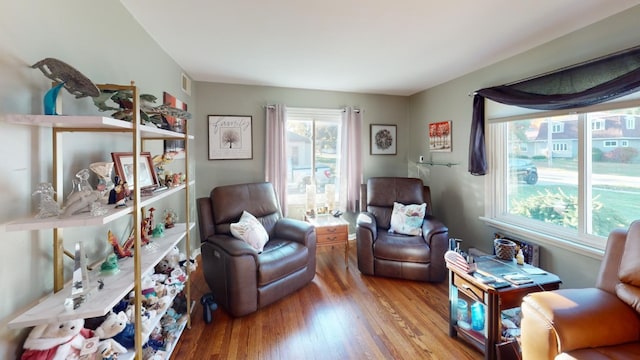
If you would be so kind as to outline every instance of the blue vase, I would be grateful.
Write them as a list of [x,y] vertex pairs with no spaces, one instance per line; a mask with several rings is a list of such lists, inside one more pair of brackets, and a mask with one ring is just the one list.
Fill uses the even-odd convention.
[[61,115],[56,112],[56,106],[57,98],[61,89],[64,85],[64,82],[63,82],[51,88],[45,95],[43,101],[44,107],[44,111],[45,115]]

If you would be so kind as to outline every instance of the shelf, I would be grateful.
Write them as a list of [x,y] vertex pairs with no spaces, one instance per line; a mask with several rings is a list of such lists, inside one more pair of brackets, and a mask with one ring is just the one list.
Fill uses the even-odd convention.
[[445,162],[427,161],[423,161],[421,162],[417,162],[417,165],[421,165],[440,166],[444,166],[451,167],[457,165],[459,165],[459,162]]
[[[134,288],[134,258],[126,258],[118,261],[120,271],[113,275],[101,275],[98,268],[90,272],[90,282],[94,287],[99,279],[103,279],[105,287],[101,290],[94,290],[88,296],[88,300],[77,309],[71,310],[65,310],[64,303],[66,298],[70,296],[70,290],[71,284],[69,283],[60,291],[44,299],[38,304],[20,315],[8,323],[8,327],[14,329],[37,325],[39,324],[61,322],[81,318],[91,318],[105,315],[126,295]],[[170,229],[166,229],[164,238],[154,238],[151,243],[142,247],[141,256],[141,274],[143,275],[153,272],[155,265],[176,245],[186,236],[186,224],[181,223]],[[196,223],[190,223],[189,230],[194,227]]]
[[[173,352],[177,343],[185,330],[187,325],[186,321],[180,325],[175,333],[173,333],[174,337],[174,341],[165,345],[166,350],[165,350],[160,353],[155,353],[163,359],[170,359]],[[124,354],[119,354],[118,359],[123,360],[132,360],[135,358],[135,354],[132,349],[128,349],[129,351]],[[192,312],[195,305],[195,301],[191,301],[191,306]],[[142,337],[146,339],[148,337]]]
[[[131,214],[133,210],[132,200],[127,207],[116,208],[113,204],[104,206],[108,208],[108,213],[102,216],[91,216],[89,212],[73,215],[66,218],[52,217],[39,219],[34,217],[26,218],[7,223],[5,228],[8,231],[45,230],[49,229],[105,225],[124,216]],[[184,189],[186,185],[182,184],[165,190],[159,191],[150,196],[143,197],[140,206],[145,207],[163,198],[171,195]],[[190,185],[195,182],[191,181]]]
[[[2,116],[7,122],[15,124],[32,126],[47,127],[61,129],[69,129],[69,131],[79,131],[83,129],[95,131],[100,130],[129,132],[133,130],[133,124],[127,121],[119,120],[108,117],[96,116],[79,116],[49,115],[8,114],[7,114]],[[182,139],[186,137],[185,134],[146,125],[139,125],[141,138],[168,139]],[[189,139],[194,139],[193,135],[188,135]]]

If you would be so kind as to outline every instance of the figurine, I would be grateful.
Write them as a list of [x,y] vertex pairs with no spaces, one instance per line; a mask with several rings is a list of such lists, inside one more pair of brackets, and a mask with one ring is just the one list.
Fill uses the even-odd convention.
[[45,183],[43,182],[38,185],[35,192],[31,195],[35,196],[37,194],[41,195],[40,196],[39,212],[36,216],[36,218],[44,218],[56,216],[60,215],[60,209],[58,203],[54,200],[53,196],[55,192],[51,183]]
[[84,191],[73,192],[67,200],[67,204],[64,209],[62,216],[65,217],[82,212],[86,212],[91,211],[91,206],[93,202],[99,201],[100,197],[100,193],[96,191],[82,190]]
[[131,235],[125,244],[121,245],[118,240],[113,233],[109,229],[108,234],[108,242],[113,246],[114,252],[118,258],[132,257],[131,249],[133,246],[132,236]]
[[44,58],[30,67],[39,69],[45,76],[57,84],[50,89],[45,95],[43,101],[45,115],[59,115],[58,110],[57,101],[60,89],[64,86],[68,91],[77,98],[89,96],[94,97],[100,94],[98,87],[87,77],[71,66],[55,58]]
[[164,236],[164,232],[165,228],[163,224],[157,224],[153,230],[152,238],[159,238]]
[[114,204],[118,207],[126,207],[126,201],[131,197],[131,192],[128,186],[126,181],[118,176],[115,176],[116,184],[110,193],[109,197],[108,204]]
[[166,209],[164,212],[164,224],[166,229],[169,229],[174,227],[175,226],[175,222],[178,220],[177,215],[175,211],[171,209]]
[[149,211],[149,216],[145,218],[143,218],[141,225],[141,241],[143,245],[149,244],[150,240],[149,236],[152,235],[153,229],[153,214],[154,208],[150,208]]
[[117,262],[118,258],[116,254],[112,253],[108,255],[107,256],[105,260],[101,265],[100,271],[102,274],[109,275],[115,274],[120,271],[119,270],[118,264]]
[[173,159],[169,153],[165,153],[161,155],[157,155],[153,157],[153,163],[156,169],[156,173],[159,180],[162,186],[167,186],[165,183],[165,166],[173,160]]
[[92,163],[89,167],[99,178],[98,184],[96,188],[103,195],[103,199],[104,203],[108,203],[108,195],[115,185],[111,179],[112,170],[114,165],[113,162],[98,162]]

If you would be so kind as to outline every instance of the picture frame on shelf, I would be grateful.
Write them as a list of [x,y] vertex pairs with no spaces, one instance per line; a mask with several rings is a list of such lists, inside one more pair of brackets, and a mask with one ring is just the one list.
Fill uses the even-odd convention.
[[452,128],[452,121],[443,121],[441,122],[436,122],[428,124],[429,136],[429,148],[430,152],[452,152]]
[[252,116],[226,115],[208,115],[208,148],[209,152],[208,156],[209,160],[230,160],[253,159],[252,144]]
[[397,155],[397,126],[388,124],[370,124],[370,155]]
[[[173,159],[181,159],[185,157],[185,140],[164,140],[164,152],[169,155]],[[164,119],[167,124],[169,130],[180,133],[185,133],[185,125],[187,120],[166,115],[163,115]],[[187,111],[187,104],[167,92],[163,92],[163,104],[182,110]]]
[[[159,184],[157,176],[154,169],[152,157],[150,152],[140,152],[140,158],[138,179],[140,182],[140,189],[147,190],[158,188]],[[134,157],[132,152],[111,152],[116,171],[116,175],[125,180],[129,189],[132,189],[135,185],[133,170]]]

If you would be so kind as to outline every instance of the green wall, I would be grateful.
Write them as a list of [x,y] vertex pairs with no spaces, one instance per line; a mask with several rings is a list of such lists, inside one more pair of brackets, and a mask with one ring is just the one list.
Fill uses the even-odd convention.
[[[640,16],[640,5],[624,12],[526,52],[459,78],[416,94],[410,97],[409,116],[411,143],[409,158],[415,160],[420,155],[440,161],[460,162],[460,165],[449,168],[440,166],[421,167],[421,176],[436,190],[435,199],[440,206],[439,213],[442,219],[449,227],[451,235],[464,239],[464,247],[476,247],[491,253],[493,230],[478,218],[484,215],[486,189],[484,177],[471,176],[468,172],[468,149],[472,107],[472,97],[468,95],[477,89],[511,82],[550,71],[639,45],[640,25],[637,20]],[[541,244],[541,267],[558,274],[562,278],[564,287],[586,287],[594,285],[601,257],[583,255],[548,244]],[[429,154],[425,131],[427,123],[446,120],[453,121],[453,151],[449,153],[439,153]],[[409,164],[410,171],[416,166]]]
[[[278,103],[293,107],[328,108],[343,108],[350,105],[363,110],[363,129],[365,136],[362,146],[365,179],[372,176],[406,176],[406,164],[410,141],[409,126],[406,121],[409,98],[398,96],[372,95],[341,92],[321,91],[271,87],[206,83],[200,82],[196,84],[198,109],[194,127],[197,138],[195,145],[197,188],[197,196],[207,196],[213,187],[227,184],[258,181],[264,181],[265,147],[265,105]],[[208,160],[207,123],[207,115],[249,115],[253,117],[253,160]],[[398,124],[398,147],[396,156],[369,155],[369,124]]]

